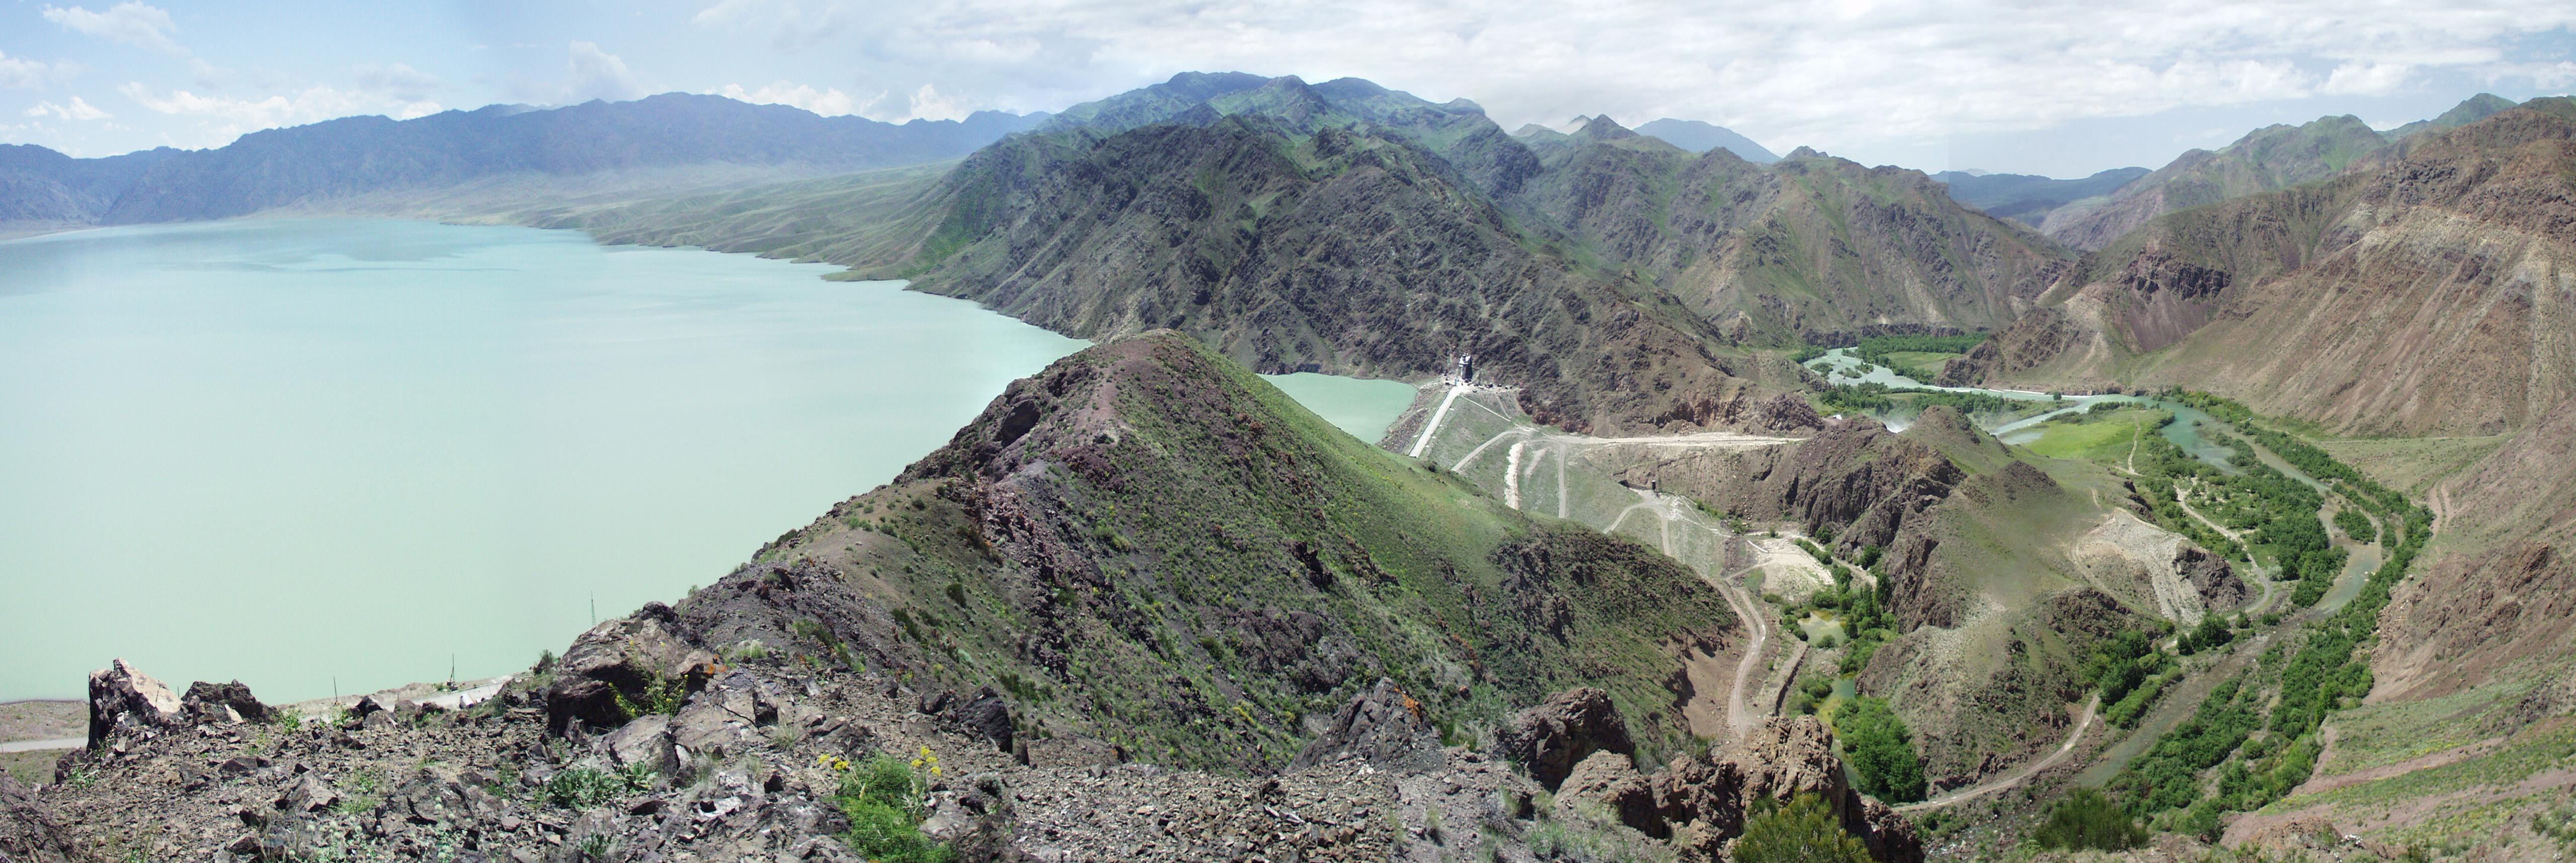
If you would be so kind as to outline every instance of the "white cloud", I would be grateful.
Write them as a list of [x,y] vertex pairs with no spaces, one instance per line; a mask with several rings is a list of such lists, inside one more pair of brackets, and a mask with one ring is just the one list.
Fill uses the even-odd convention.
[[433,93],[443,87],[443,82],[437,77],[401,63],[375,64],[358,65],[352,71],[359,87],[405,101],[428,101]]
[[69,105],[59,105],[51,101],[42,101],[23,112],[26,117],[41,117],[50,116],[63,120],[76,120],[91,121],[108,119],[112,115],[91,105],[79,96],[74,96],[69,99]]
[[111,7],[106,12],[94,12],[80,6],[61,8],[48,5],[40,13],[48,20],[72,31],[181,56],[189,54],[174,38],[177,27],[169,13],[161,8],[130,0]]
[[2334,68],[2319,90],[2324,93],[2339,95],[2385,95],[2395,91],[2408,80],[2413,67],[2400,63],[2376,63],[2346,62]]
[[646,94],[646,89],[621,57],[606,52],[593,42],[575,41],[570,43],[566,69],[567,75],[559,100],[567,104],[594,99],[622,100],[637,98]]
[[817,90],[809,85],[793,85],[780,81],[749,91],[738,84],[729,84],[714,93],[740,101],[758,104],[779,104],[792,106],[824,116],[849,115],[882,99],[885,94],[881,92],[864,103],[855,101],[850,95],[836,88]]
[[816,0],[721,0],[694,15],[693,22],[702,27],[739,31],[767,31],[778,47],[791,49],[807,47],[838,36],[853,22],[860,19],[862,8],[856,4]]
[[907,116],[899,118],[882,118],[891,123],[914,119],[935,120],[962,120],[973,111],[958,100],[942,96],[931,84],[924,84],[910,96]]
[[52,81],[67,78],[78,67],[69,63],[50,63],[9,56],[4,52],[0,52],[0,87],[23,89],[39,87]]
[[[2467,5],[2400,0],[2132,0],[2112,5],[2084,0],[1839,0],[1828,5],[1746,0],[1623,0],[1573,5],[1543,0],[1324,0],[1295,4],[1248,0],[718,0],[695,14],[698,27],[857,57],[859,79],[912,97],[908,114],[950,116],[968,107],[1055,108],[1192,70],[1298,74],[1313,82],[1352,74],[1438,100],[1472,96],[1504,127],[1604,112],[1630,124],[1664,115],[1709,120],[1783,147],[1810,142],[1831,149],[1880,143],[1936,144],[1947,136],[2020,132],[2084,121],[2332,96],[2389,96],[2441,76],[2508,76],[2544,87],[2573,75],[2549,57],[2514,65],[2506,49],[2529,37],[2565,41],[2576,7],[2562,0],[2495,0]],[[915,89],[935,79],[938,89],[927,99]]]
[[160,114],[203,120],[192,146],[214,146],[251,131],[363,114],[382,114],[398,119],[411,119],[443,110],[436,102],[421,100],[407,101],[364,90],[346,90],[325,86],[310,87],[291,95],[273,95],[260,99],[242,99],[174,90],[163,96],[139,82],[129,82],[118,89],[139,106]]

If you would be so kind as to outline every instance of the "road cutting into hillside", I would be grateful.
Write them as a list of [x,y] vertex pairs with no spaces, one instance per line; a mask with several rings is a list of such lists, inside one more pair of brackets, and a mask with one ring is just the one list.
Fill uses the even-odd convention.
[[[1704,431],[1673,435],[1640,435],[1601,437],[1547,430],[1508,416],[1470,397],[1467,402],[1515,425],[1483,440],[1447,467],[1452,473],[1462,473],[1498,448],[1504,463],[1499,495],[1514,510],[1523,508],[1522,472],[1536,472],[1539,460],[1552,456],[1556,462],[1556,516],[1571,516],[1567,465],[1578,453],[1613,448],[1748,450],[1797,443],[1807,438],[1726,431]],[[1595,526],[1606,533],[1617,533],[1629,518],[1642,512],[1656,520],[1656,544],[1663,553],[1691,567],[1719,593],[1750,634],[1725,698],[1725,724],[1730,731],[1741,735],[1769,716],[1750,707],[1745,692],[1766,665],[1775,627],[1760,600],[1736,585],[1736,579],[1764,565],[1760,563],[1721,573],[1727,558],[1722,551],[1715,560],[1683,561],[1675,546],[1675,527],[1705,529],[1723,549],[1736,534],[1703,522],[1687,498],[1631,488],[1641,499],[1611,514],[1607,523]],[[1453,385],[1415,439],[1409,453],[1417,457],[1432,450],[1447,416],[1462,395],[1472,395],[1477,387]]]
[[1949,793],[1927,800],[1895,807],[1900,812],[1914,812],[1942,808],[2021,785],[2039,772],[2052,766],[2066,758],[2094,722],[2099,704],[2099,693],[2089,699],[2076,725],[2061,745],[2051,754],[1996,781]]

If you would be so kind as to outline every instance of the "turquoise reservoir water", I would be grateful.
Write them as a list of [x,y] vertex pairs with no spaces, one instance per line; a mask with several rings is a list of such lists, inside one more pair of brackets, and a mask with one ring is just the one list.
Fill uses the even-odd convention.
[[1415,386],[1397,381],[1360,379],[1301,372],[1283,375],[1264,375],[1265,379],[1320,417],[1367,443],[1375,444],[1415,398],[1418,390]]
[[597,246],[579,233],[370,220],[304,220],[87,231],[0,243],[0,658],[0,699],[79,696],[85,673],[120,655],[173,684],[240,677],[266,698],[305,698],[449,676],[486,676],[520,668],[602,617],[715,580],[768,539],[881,482],[946,439],[1010,381],[1084,345],[961,302],[900,290],[899,283],[828,283],[817,277],[836,268],[692,251]]

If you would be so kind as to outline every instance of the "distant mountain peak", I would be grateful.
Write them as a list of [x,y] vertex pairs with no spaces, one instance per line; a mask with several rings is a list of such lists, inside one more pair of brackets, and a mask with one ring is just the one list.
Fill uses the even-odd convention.
[[1614,140],[1640,137],[1637,133],[1617,123],[1606,114],[1594,116],[1584,121],[1575,132],[1577,136],[1597,140]]
[[1779,161],[1779,156],[1761,145],[1731,130],[1701,121],[1664,118],[1646,123],[1636,128],[1637,133],[1659,139],[1690,152],[1703,153],[1722,148],[1749,162],[1757,164],[1768,164]]
[[2392,140],[2402,139],[2422,132],[2453,128],[2470,124],[2510,109],[2518,104],[2512,100],[2482,92],[2471,97],[2432,119],[2417,121],[2400,126],[2385,134]]

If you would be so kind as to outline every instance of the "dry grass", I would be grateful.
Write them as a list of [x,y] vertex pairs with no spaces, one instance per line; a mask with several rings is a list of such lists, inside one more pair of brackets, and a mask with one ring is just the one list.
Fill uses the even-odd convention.
[[2498,435],[2482,437],[2462,437],[2320,440],[2314,442],[2339,460],[2351,465],[2380,483],[2419,497],[2433,485],[2456,474],[2496,451],[2509,436]]

